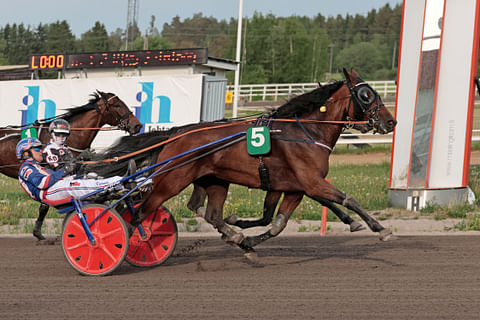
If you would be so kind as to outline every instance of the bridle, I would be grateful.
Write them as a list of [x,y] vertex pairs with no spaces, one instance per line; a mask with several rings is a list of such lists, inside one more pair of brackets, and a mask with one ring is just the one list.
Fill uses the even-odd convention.
[[[374,128],[376,123],[380,120],[379,109],[384,105],[379,96],[377,92],[369,85],[360,78],[356,79],[357,84],[353,85],[352,84],[347,76],[346,79],[346,83],[348,88],[350,92],[350,97],[348,105],[348,110],[353,102],[354,114],[354,119],[351,119],[347,114],[347,120],[360,120],[365,114],[367,115],[368,123],[367,125],[371,128]],[[377,103],[374,105],[375,101]]]
[[[107,99],[101,94],[99,94],[100,97],[102,101],[105,106],[105,111],[112,115],[114,118],[118,123],[118,128],[120,129],[128,132],[129,122],[130,115],[132,114],[131,110],[127,108],[128,112],[126,112],[123,116],[119,116],[116,112],[112,112],[112,111],[109,105],[110,104],[112,99],[116,98],[118,99],[117,95],[112,96]],[[101,114],[103,114],[102,113],[100,109],[96,104],[96,111]]]

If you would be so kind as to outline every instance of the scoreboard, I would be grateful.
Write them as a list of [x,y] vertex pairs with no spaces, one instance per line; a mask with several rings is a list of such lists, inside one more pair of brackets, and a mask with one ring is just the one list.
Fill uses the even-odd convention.
[[191,49],[152,50],[134,51],[119,51],[90,53],[68,54],[53,54],[31,55],[29,63],[30,69],[35,70],[81,69],[82,68],[105,68],[128,67],[157,66],[199,64],[203,64],[207,63],[208,57],[208,52],[207,48],[195,48]]

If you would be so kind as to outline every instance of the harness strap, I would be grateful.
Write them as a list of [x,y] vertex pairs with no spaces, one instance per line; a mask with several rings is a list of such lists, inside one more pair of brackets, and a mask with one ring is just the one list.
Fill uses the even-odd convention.
[[81,153],[89,148],[85,149],[80,149],[69,146],[66,147],[71,150],[76,152]]
[[327,145],[317,141],[304,139],[298,139],[282,137],[272,137],[272,139],[281,140],[289,142],[305,143],[310,144],[314,144],[318,146],[322,147],[326,149],[330,152],[334,151],[333,150],[330,146]]
[[259,158],[260,161],[258,171],[259,171],[259,175],[261,186],[260,186],[262,190],[267,191],[271,190],[270,184],[269,171],[268,167],[266,167],[265,162],[264,164],[263,158],[261,155]]

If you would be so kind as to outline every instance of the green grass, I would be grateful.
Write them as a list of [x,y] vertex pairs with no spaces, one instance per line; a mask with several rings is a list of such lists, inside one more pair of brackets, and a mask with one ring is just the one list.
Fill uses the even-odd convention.
[[[38,215],[38,211],[39,203],[30,199],[20,186],[18,180],[10,178],[0,174],[0,194],[2,195],[0,198],[0,224],[4,224],[17,225],[20,218],[36,218]],[[54,209],[50,209],[47,218],[55,218],[62,217]]]
[[[368,211],[375,211],[389,208],[388,200],[389,164],[385,162],[381,164],[353,165],[347,165],[331,166],[328,177],[333,185],[348,195],[353,197]],[[17,225],[20,218],[36,218],[38,214],[38,203],[30,199],[19,186],[18,180],[0,175],[0,224]],[[244,218],[259,217],[263,214],[263,204],[266,192],[261,190],[251,189],[236,185],[231,185],[228,194],[224,209],[224,217],[233,214]],[[452,208],[428,205],[419,214],[424,215],[430,215],[436,219],[453,218],[465,219],[464,228],[475,230],[480,229],[478,215],[471,214],[478,210],[479,201],[474,205],[457,206]],[[165,205],[174,215],[178,221],[192,219],[194,215],[186,206],[194,187],[189,186],[177,196],[167,201]],[[293,219],[320,220],[322,211],[321,205],[309,198],[305,197],[293,214]],[[478,198],[480,194],[480,166],[472,166],[470,172],[470,186]],[[54,209],[50,209],[47,218],[63,218]],[[328,221],[339,221],[332,212],[328,211]],[[389,218],[387,214],[376,217],[380,220]],[[189,222],[190,227],[195,228],[194,222]]]

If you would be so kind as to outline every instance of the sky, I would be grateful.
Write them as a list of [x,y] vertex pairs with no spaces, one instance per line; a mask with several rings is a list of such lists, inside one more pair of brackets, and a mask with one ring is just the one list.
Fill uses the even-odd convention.
[[[82,0],[78,1],[64,0],[0,0],[0,28],[8,24],[21,23],[34,27],[41,23],[46,24],[65,19],[69,24],[73,33],[79,38],[81,34],[91,29],[96,21],[103,22],[109,34],[119,28],[125,29],[127,18],[128,0]],[[377,9],[389,3],[391,7],[402,3],[402,0],[243,0],[243,17],[252,17],[255,11],[265,15],[270,13],[278,17],[287,17],[292,15],[313,17],[320,13],[326,17],[350,14],[366,14],[372,9]],[[137,0],[139,5],[138,24],[140,29],[143,33],[148,26],[152,15],[156,18],[155,27],[161,32],[164,23],[171,23],[172,19],[178,15],[182,21],[186,18],[191,18],[193,14],[202,12],[203,16],[229,21],[231,17],[237,18],[239,9],[239,0]]]

